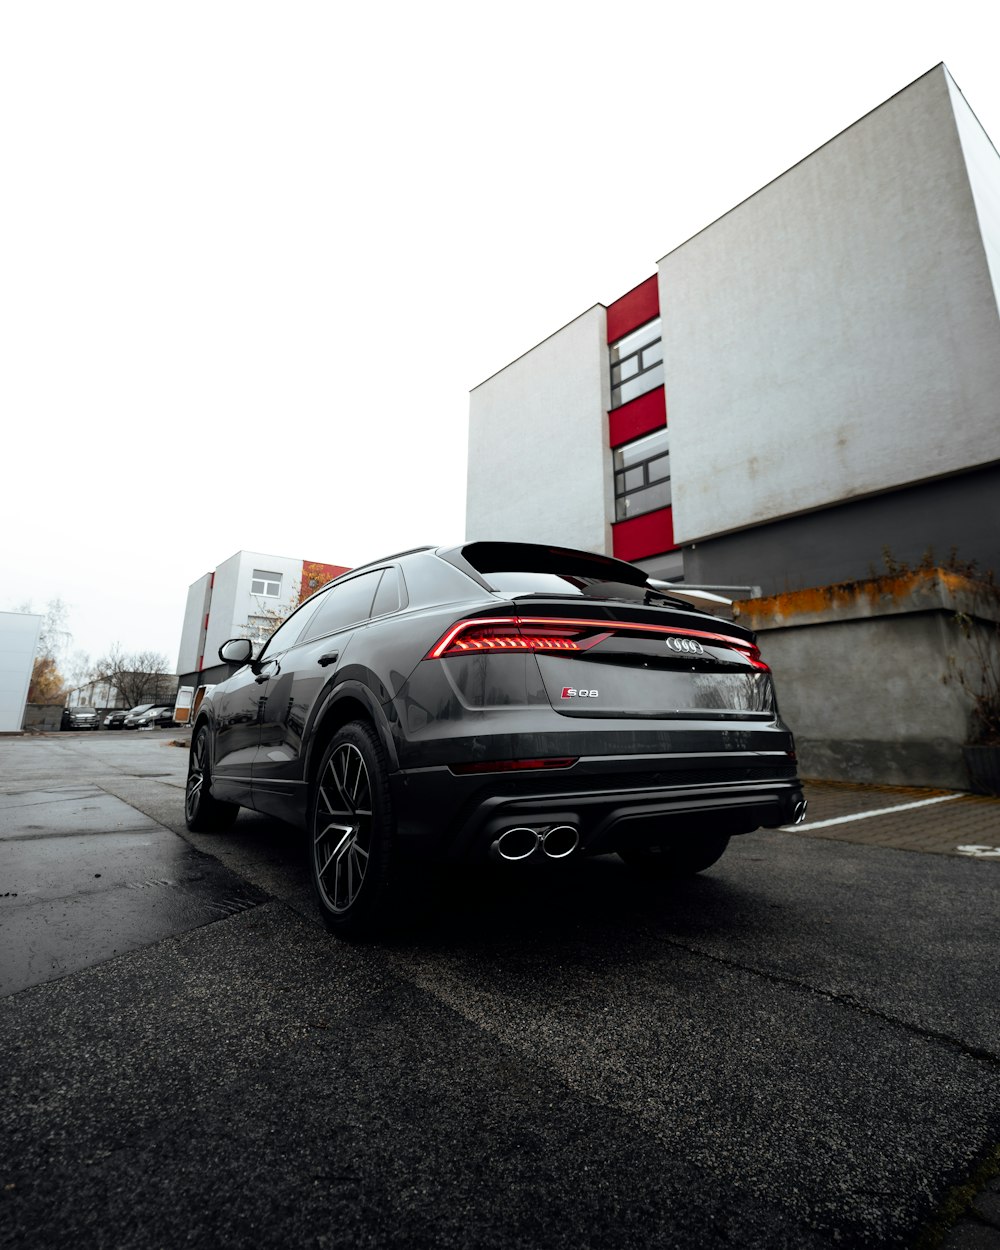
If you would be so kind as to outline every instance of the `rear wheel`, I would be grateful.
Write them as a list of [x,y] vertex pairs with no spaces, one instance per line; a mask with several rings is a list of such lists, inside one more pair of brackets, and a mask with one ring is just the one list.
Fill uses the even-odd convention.
[[322,755],[311,804],[309,826],[310,875],[323,922],[329,930],[346,937],[370,936],[379,926],[386,914],[394,826],[384,749],[372,727],[358,720],[340,729]]
[[659,877],[678,877],[696,874],[716,863],[724,853],[730,840],[729,835],[713,834],[702,834],[652,847],[621,849],[618,853],[627,864],[647,875]]
[[188,829],[195,832],[223,832],[231,828],[239,812],[239,805],[214,798],[210,793],[211,779],[211,752],[210,733],[207,726],[203,725],[197,731],[191,747],[185,797],[185,815]]

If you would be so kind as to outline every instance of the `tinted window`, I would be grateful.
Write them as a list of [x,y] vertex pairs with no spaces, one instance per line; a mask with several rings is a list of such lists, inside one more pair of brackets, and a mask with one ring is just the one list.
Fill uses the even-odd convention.
[[661,320],[657,317],[612,345],[609,350],[611,367],[612,409],[617,407],[663,383]]
[[668,431],[666,427],[617,449],[614,451],[616,519],[620,520],[671,505],[670,465]]
[[302,634],[301,641],[321,637],[345,627],[368,619],[371,613],[372,602],[384,570],[379,570],[363,574],[344,582],[338,581],[322,594],[319,607]]
[[308,600],[271,634],[258,658],[283,652],[295,644],[318,606],[317,602],[319,595]]
[[554,594],[642,601],[647,593],[646,577],[643,571],[624,562],[600,555],[559,548],[510,543],[475,543],[462,548],[462,555],[477,571],[491,589],[506,594]]
[[610,598],[643,603],[648,589],[631,584],[579,576],[572,573],[556,574],[525,572],[502,572],[485,575],[492,589],[508,595],[547,594],[572,595],[598,599]]
[[394,568],[385,569],[384,575],[379,585],[371,610],[371,616],[376,617],[397,611],[400,606],[399,579],[398,571]]
[[409,608],[464,601],[482,592],[479,586],[457,568],[434,555],[417,555],[403,563],[403,580]]

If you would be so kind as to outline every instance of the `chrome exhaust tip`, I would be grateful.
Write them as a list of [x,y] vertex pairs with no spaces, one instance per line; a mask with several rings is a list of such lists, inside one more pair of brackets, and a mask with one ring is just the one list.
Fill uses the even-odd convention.
[[565,858],[572,854],[580,844],[579,832],[575,827],[568,825],[558,825],[549,829],[540,840],[543,852],[549,859],[560,859]]
[[805,819],[808,806],[808,800],[804,798],[796,803],[794,810],[792,824],[795,825],[801,824]]
[[500,858],[508,862],[516,862],[528,859],[534,854],[538,847],[541,839],[538,833],[535,829],[525,826],[505,830],[495,842],[492,847]]

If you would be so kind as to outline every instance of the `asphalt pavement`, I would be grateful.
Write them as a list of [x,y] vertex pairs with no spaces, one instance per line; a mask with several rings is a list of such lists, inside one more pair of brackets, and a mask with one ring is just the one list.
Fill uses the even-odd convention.
[[1000,968],[1000,801],[939,793],[812,783],[807,826],[738,838],[717,867],[684,885],[654,886],[611,857],[572,864],[493,868],[414,883],[415,906],[383,941],[353,946],[327,936],[312,912],[301,834],[247,812],[228,835],[187,835],[181,824],[185,753],[167,732],[0,739],[0,1081],[0,1246],[705,1247],[1000,1246]]

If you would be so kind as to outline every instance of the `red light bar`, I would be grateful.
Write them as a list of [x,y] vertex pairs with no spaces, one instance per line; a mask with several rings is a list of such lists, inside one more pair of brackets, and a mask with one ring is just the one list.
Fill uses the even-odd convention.
[[[744,654],[752,666],[762,671],[770,671],[753,642],[726,634],[690,628],[634,622],[567,618],[505,617],[501,618],[471,618],[459,622],[441,638],[425,658],[431,659],[487,652],[510,651],[585,651],[613,633],[625,632],[687,637],[735,649]],[[580,634],[593,629],[602,631],[596,637],[580,640]]]
[[474,653],[504,651],[575,651],[581,649],[573,636],[581,632],[566,621],[553,623],[563,628],[546,630],[543,634],[521,632],[519,618],[478,618],[459,622],[440,640],[425,658],[430,659]]
[[579,757],[553,757],[549,758],[487,761],[449,765],[450,771],[457,775],[551,769],[562,769],[570,767],[577,762]]

